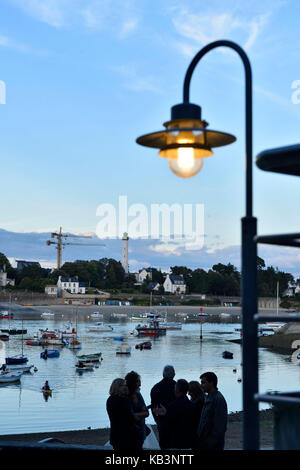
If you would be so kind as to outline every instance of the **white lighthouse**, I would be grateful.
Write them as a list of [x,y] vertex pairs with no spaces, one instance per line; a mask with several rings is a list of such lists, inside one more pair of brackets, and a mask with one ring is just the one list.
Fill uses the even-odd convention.
[[129,241],[128,233],[125,232],[123,235],[122,240],[122,265],[126,274],[128,274],[128,239]]

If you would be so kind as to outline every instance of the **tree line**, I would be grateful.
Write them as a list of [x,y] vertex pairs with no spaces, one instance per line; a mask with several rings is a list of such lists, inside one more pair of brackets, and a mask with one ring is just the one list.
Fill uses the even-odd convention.
[[[0,253],[0,267],[6,266],[8,277],[15,280],[15,289],[23,289],[38,292],[44,292],[45,286],[50,284],[55,285],[59,276],[66,277],[73,277],[77,276],[79,281],[85,283],[87,288],[92,287],[104,290],[121,289],[145,293],[150,293],[148,285],[151,279],[145,280],[142,286],[136,286],[136,279],[134,274],[126,274],[120,262],[110,258],[103,258],[99,260],[77,260],[73,262],[65,262],[60,270],[51,270],[36,266],[28,266],[19,271],[11,266],[9,261],[4,254]],[[193,293],[211,295],[240,296],[241,274],[232,263],[226,264],[219,263],[214,265],[207,271],[201,268],[193,269],[182,266],[174,266],[170,268],[172,275],[183,275],[187,288],[187,293]],[[263,297],[276,297],[277,282],[279,282],[279,295],[281,296],[288,286],[288,282],[294,279],[292,275],[271,266],[267,267],[263,258],[257,257],[258,279],[258,296]],[[163,284],[165,277],[164,273],[152,267],[152,282]],[[157,294],[163,294],[165,290],[161,286]]]

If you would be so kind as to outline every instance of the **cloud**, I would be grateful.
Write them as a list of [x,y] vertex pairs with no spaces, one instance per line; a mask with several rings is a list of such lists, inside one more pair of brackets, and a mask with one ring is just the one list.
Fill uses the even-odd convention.
[[38,20],[56,28],[59,28],[65,25],[66,19],[66,10],[72,7],[72,2],[69,0],[11,0],[11,4],[12,3],[24,11],[31,16]]
[[38,52],[36,51],[35,51],[29,46],[23,43],[18,42],[11,38],[7,36],[3,35],[0,34],[0,47],[1,47],[14,50],[25,54],[29,53]]
[[207,14],[195,14],[191,13],[186,10],[182,10],[172,21],[175,29],[177,33],[187,39],[192,41],[192,43],[178,44],[182,52],[188,55],[193,54],[198,47],[219,39],[236,37],[243,38],[243,48],[248,50],[252,47],[261,31],[267,22],[270,14],[265,14],[249,20],[235,17],[231,13]]
[[[240,270],[241,266],[241,249],[240,245],[225,246],[213,244],[207,244],[200,250],[188,250],[178,242],[173,241],[165,244],[160,241],[138,239],[136,240],[131,239],[129,243],[131,252],[129,263],[131,272],[146,266],[150,266],[167,270],[172,266],[177,265],[186,266],[192,269],[200,268],[208,270],[215,264],[219,262],[225,264],[231,263]],[[10,258],[35,260],[55,266],[55,248],[46,246],[46,241],[49,237],[49,233],[17,233],[0,229],[0,251]],[[258,255],[264,259],[267,266],[278,267],[281,271],[289,272],[298,279],[300,272],[300,255],[297,250],[293,248],[263,245],[259,247]],[[99,259],[105,256],[102,247],[86,247],[70,245],[63,253],[63,261],[73,261],[77,259]],[[122,247],[121,240],[105,240],[109,256],[117,260],[121,260],[122,254]]]
[[95,30],[107,29],[115,32],[121,39],[125,38],[130,34],[135,31],[138,23],[138,18],[135,7],[135,0],[32,0],[10,0],[11,3],[22,10],[27,14],[37,20],[57,29],[82,26],[88,29]]
[[158,93],[161,91],[157,78],[151,75],[147,76],[142,76],[136,69],[135,65],[131,64],[127,64],[111,68],[124,79],[124,87],[133,91],[138,92],[143,92],[148,91]]

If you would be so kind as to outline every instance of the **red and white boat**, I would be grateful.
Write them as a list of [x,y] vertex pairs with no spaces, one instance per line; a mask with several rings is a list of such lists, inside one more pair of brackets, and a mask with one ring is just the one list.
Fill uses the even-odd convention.
[[13,319],[14,317],[15,316],[7,311],[4,311],[0,313],[0,319]]

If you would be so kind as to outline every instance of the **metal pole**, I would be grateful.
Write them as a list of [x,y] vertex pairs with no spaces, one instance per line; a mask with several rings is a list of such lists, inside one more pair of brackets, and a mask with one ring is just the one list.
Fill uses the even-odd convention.
[[203,308],[200,308],[200,323],[201,321],[200,326],[200,340],[202,341],[203,338],[202,333],[202,312]]
[[246,137],[245,141],[246,153],[245,169],[246,185],[246,215],[242,220],[242,294],[243,338],[242,342],[243,368],[243,446],[245,450],[252,450],[259,449],[259,418],[258,403],[254,400],[254,396],[258,391],[258,350],[257,325],[253,318],[257,311],[257,249],[255,240],[257,220],[252,216],[252,162],[253,158],[252,153],[252,75],[250,62],[244,50],[234,42],[226,40],[221,40],[210,43],[198,52],[189,65],[184,79],[183,98],[185,103],[189,103],[189,90],[192,74],[197,64],[207,52],[218,47],[228,47],[236,51],[242,60],[245,72],[245,131]]

